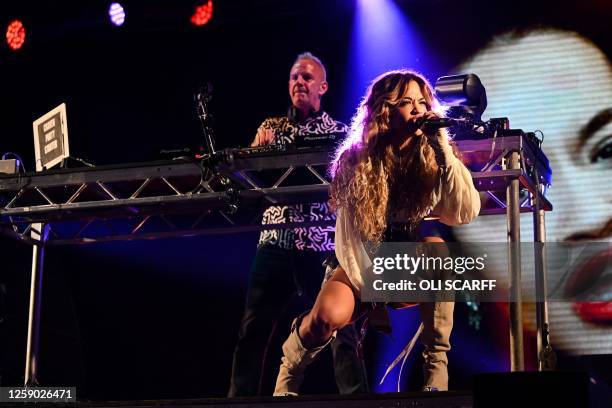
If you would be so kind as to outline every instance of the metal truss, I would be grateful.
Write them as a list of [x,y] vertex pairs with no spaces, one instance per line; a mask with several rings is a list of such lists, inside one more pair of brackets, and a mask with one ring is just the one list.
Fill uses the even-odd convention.
[[[533,197],[537,195],[544,211],[552,211],[552,205],[544,195],[546,189],[551,183],[551,170],[546,156],[523,135],[498,137],[479,140],[464,140],[456,142],[465,163],[471,169],[475,186],[481,193],[481,215],[505,214],[507,207],[506,188],[512,179],[518,179],[521,187],[519,199],[520,212],[533,212],[535,208]],[[519,152],[520,169],[508,169],[508,159],[513,152]]]
[[[324,175],[330,151],[320,150],[305,152],[295,151],[290,154],[261,156],[251,152],[249,156],[240,155],[227,157],[221,162],[212,162],[210,158],[199,161],[171,161],[100,167],[93,169],[68,169],[0,178],[0,229],[3,233],[32,244],[38,243],[30,236],[32,223],[46,223],[49,233],[45,245],[52,245],[213,234],[261,230],[261,210],[269,205],[326,201],[329,182]],[[298,224],[300,226],[333,224],[332,220]],[[297,177],[302,184],[306,176],[308,185],[297,184],[291,177]],[[297,225],[283,224],[277,227],[289,228]],[[273,174],[260,174],[271,169]]]
[[[35,243],[30,235],[32,223],[45,223],[49,230],[47,245],[55,245],[120,240],[146,239],[253,231],[271,227],[291,228],[299,225],[283,224],[262,227],[260,220],[262,210],[271,205],[327,201],[329,185],[326,172],[331,151],[320,149],[285,151],[247,149],[226,151],[218,157],[199,160],[176,160],[79,169],[69,169],[0,177],[0,231],[25,242]],[[523,136],[510,136],[490,139],[456,142],[465,162],[471,169],[475,185],[482,195],[482,215],[506,213],[506,188],[512,180],[520,180],[520,212],[533,211],[532,196],[537,193],[545,211],[553,208],[542,194],[551,177],[546,157],[540,157]],[[505,160],[513,152],[520,152],[521,168],[508,170]],[[332,225],[332,219],[298,226]],[[536,181],[532,174],[544,174]]]

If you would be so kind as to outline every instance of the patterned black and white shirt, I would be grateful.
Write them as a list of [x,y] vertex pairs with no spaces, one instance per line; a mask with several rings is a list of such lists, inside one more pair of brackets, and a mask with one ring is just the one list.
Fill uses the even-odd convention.
[[[332,134],[347,134],[348,126],[331,118],[326,112],[321,111],[314,116],[301,123],[292,122],[286,117],[274,117],[266,119],[260,126],[258,130],[269,129],[273,130],[275,137],[274,144],[280,144],[295,143],[299,138],[312,139],[319,135]],[[290,229],[283,229],[263,230],[260,235],[258,247],[265,245],[273,245],[285,249],[321,251],[334,251],[334,225],[324,227],[302,227]],[[326,220],[335,221],[335,216],[330,209],[329,202],[282,206],[272,206],[266,209],[263,215],[262,224],[274,224]]]

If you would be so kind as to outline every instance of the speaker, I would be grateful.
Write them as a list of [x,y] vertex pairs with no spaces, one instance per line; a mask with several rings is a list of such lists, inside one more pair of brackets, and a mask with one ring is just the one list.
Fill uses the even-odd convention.
[[15,159],[6,159],[4,160],[0,160],[0,174],[15,174],[18,172],[19,162]]

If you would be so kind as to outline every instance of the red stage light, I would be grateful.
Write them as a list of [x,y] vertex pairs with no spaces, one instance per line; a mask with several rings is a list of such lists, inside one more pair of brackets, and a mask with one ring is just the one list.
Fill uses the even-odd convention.
[[23,45],[25,41],[26,31],[24,26],[22,22],[18,20],[13,20],[8,26],[6,33],[6,39],[7,43],[12,50],[19,50]]
[[213,11],[213,4],[212,0],[208,0],[206,3],[196,7],[195,11],[190,20],[194,25],[198,26],[202,26],[208,23],[212,19]]

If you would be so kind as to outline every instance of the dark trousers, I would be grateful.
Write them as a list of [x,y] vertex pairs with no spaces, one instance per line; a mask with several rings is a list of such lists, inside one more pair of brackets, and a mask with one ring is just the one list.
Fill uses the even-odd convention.
[[[260,378],[266,345],[276,323],[283,313],[292,296],[296,293],[309,298],[312,305],[320,288],[325,270],[322,265],[325,255],[317,252],[283,250],[273,246],[263,246],[257,251],[251,270],[244,313],[239,330],[238,342],[235,348],[230,386],[228,397],[258,395]],[[331,344],[333,356],[336,383],[341,394],[360,393],[368,393],[367,381],[363,364],[357,353],[357,335],[354,325],[350,325],[338,332],[338,336]],[[278,333],[284,338],[289,333]]]

